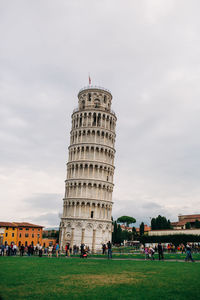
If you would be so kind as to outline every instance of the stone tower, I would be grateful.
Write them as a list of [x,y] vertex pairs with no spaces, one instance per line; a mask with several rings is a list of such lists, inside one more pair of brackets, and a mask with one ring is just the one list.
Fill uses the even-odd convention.
[[106,89],[94,86],[89,86],[80,90],[78,94],[78,108],[73,111],[72,118],[72,126],[67,167],[67,178],[65,182],[65,196],[63,200],[63,214],[61,218],[60,229],[60,245],[62,249],[69,242],[71,247],[74,245],[80,246],[81,242],[90,247],[93,252],[102,248],[102,244],[111,240],[112,224],[111,218],[112,214],[112,195],[113,189],[114,161],[115,151],[114,147],[115,141],[115,128],[117,119],[114,112],[111,110],[112,94]]

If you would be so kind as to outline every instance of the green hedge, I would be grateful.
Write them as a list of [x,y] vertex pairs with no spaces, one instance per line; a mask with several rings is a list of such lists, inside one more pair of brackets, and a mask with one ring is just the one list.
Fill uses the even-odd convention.
[[142,244],[149,243],[171,243],[176,246],[182,244],[186,245],[188,242],[191,243],[196,242],[200,243],[200,235],[196,235],[190,234],[191,235],[181,234],[177,234],[175,235],[171,235],[153,236],[149,236],[145,235],[138,237],[138,239]]

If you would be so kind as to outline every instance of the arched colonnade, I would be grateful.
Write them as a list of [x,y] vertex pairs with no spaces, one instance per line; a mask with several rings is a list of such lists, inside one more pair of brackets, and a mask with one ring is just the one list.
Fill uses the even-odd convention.
[[114,167],[112,165],[112,167],[108,165],[99,163],[68,163],[67,168],[67,179],[72,179],[81,178],[85,179],[88,178],[101,180],[111,182],[113,182],[114,171]]
[[64,212],[63,210],[64,217],[74,217],[79,218],[85,219],[83,218],[90,219],[111,220],[112,207],[112,203],[105,203],[103,202],[99,203],[88,201],[82,201],[84,200],[78,201],[74,201],[65,200],[64,203]]
[[108,148],[110,147],[103,146],[97,147],[99,146],[93,146],[86,145],[82,146],[70,146],[69,149],[69,162],[80,160],[85,160],[100,161],[105,163],[114,164],[114,158],[115,150],[112,150]]
[[91,129],[93,130],[87,129],[83,129],[81,130],[73,130],[71,133],[71,137],[70,144],[85,143],[96,143],[106,145],[112,147],[114,147],[115,139],[115,133],[114,133],[107,131],[96,129]]
[[67,179],[66,184],[65,198],[85,198],[109,201],[112,201],[112,198],[113,184],[105,184],[93,182],[86,181],[82,182],[68,180]]
[[116,123],[116,118],[113,114],[109,113],[99,112],[94,111],[91,111],[87,112],[75,112],[72,116],[72,129],[84,127],[91,127],[95,126],[107,129],[113,131],[115,131]]

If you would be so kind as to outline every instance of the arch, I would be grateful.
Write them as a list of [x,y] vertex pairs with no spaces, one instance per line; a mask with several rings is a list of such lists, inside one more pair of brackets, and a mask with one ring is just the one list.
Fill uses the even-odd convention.
[[100,106],[100,99],[97,98],[94,100],[95,108],[99,108]]
[[97,126],[100,126],[101,122],[101,113],[98,113],[97,120]]
[[93,121],[92,125],[95,126],[96,126],[96,122],[97,118],[96,117],[96,113],[93,113]]

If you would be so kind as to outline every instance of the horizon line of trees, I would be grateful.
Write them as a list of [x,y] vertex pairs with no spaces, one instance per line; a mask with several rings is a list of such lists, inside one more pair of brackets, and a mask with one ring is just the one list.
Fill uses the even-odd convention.
[[[185,235],[185,234],[161,236],[155,237],[157,236],[149,236],[145,234],[145,226],[143,221],[139,226],[139,232],[137,232],[135,227],[133,226],[131,232],[127,230],[122,230],[121,225],[122,224],[126,226],[128,228],[130,224],[134,224],[136,221],[136,219],[132,217],[128,216],[122,216],[117,219],[118,220],[113,221],[113,227],[114,225],[112,236],[112,240],[114,244],[119,244],[123,243],[124,240],[129,240],[129,241],[137,239],[138,240],[142,243],[147,242],[153,242],[166,241],[171,242],[175,245],[177,244],[175,243],[186,243],[190,241],[188,240],[194,241],[196,238],[199,242],[200,240],[200,236],[196,235]],[[171,222],[168,218],[168,220],[163,216],[159,215],[155,218],[151,218],[151,230],[173,229]],[[194,226],[196,228],[200,228],[200,221],[196,219]],[[186,229],[190,229],[191,227],[191,223],[187,222],[189,223],[186,223]],[[168,241],[168,237],[170,237]]]
[[[126,226],[127,227],[131,224],[132,224],[136,223],[136,219],[132,217],[128,216],[122,216],[113,222],[113,227],[114,225],[112,236],[112,240],[114,244],[119,244],[123,243],[124,240],[132,240],[132,241],[139,237],[141,237],[145,235],[145,226],[143,221],[139,226],[139,232],[137,232],[135,227],[133,225],[132,230],[132,232],[131,232],[127,230],[122,230],[121,225],[122,224]],[[155,230],[156,229],[168,229],[172,228],[170,220],[168,220],[163,216],[158,215],[160,216],[151,219],[151,228]]]

